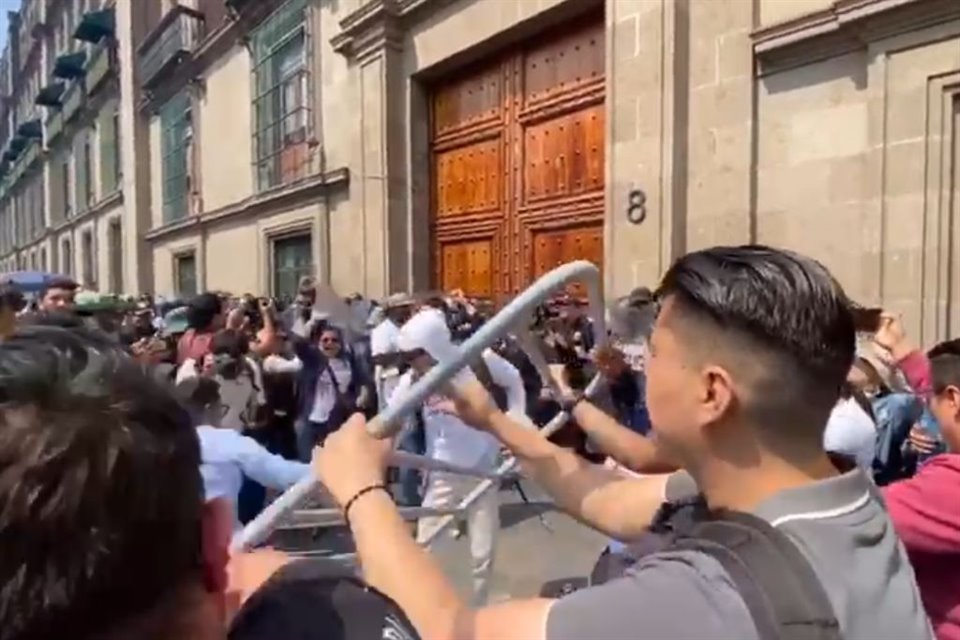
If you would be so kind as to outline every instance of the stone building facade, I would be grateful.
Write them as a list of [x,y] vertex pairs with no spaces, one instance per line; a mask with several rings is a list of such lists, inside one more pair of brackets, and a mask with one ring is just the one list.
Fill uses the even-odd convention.
[[852,296],[866,304],[882,304],[903,313],[910,329],[926,343],[960,333],[960,4],[953,0],[287,0],[133,0],[118,0],[124,202],[126,206],[125,261],[135,287],[168,294],[203,289],[287,293],[300,274],[313,273],[342,291],[380,295],[396,290],[456,286],[503,301],[556,263],[583,256],[603,265],[606,289],[615,295],[655,281],[677,255],[717,243],[760,242],[792,248],[825,261]]

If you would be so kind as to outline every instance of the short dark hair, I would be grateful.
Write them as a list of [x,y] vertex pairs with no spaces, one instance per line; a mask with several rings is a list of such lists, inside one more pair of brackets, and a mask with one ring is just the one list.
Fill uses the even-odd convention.
[[188,326],[193,329],[198,330],[204,330],[210,327],[215,317],[221,313],[223,309],[223,302],[220,297],[213,293],[203,293],[193,297],[188,303],[186,315]]
[[0,308],[11,309],[17,312],[21,311],[26,306],[26,300],[23,291],[15,283],[9,282],[0,283]]
[[959,338],[939,343],[932,348],[927,353],[927,358],[932,359],[942,355],[955,355],[960,356],[960,338]]
[[24,640],[68,636],[83,638],[107,633],[177,595],[182,588],[202,579],[202,519],[203,499],[198,438],[186,412],[169,391],[104,336],[86,330],[36,326],[22,329],[0,345],[0,536],[0,636]]
[[[727,341],[735,341],[733,348],[764,368],[762,387],[752,393],[751,406],[744,409],[759,424],[794,421],[806,425],[817,421],[822,429],[830,411],[837,401],[855,355],[855,332],[849,301],[839,284],[821,263],[793,252],[759,245],[717,247],[691,253],[680,258],[666,273],[657,294],[660,299],[671,298],[681,317],[692,318],[698,328],[707,327],[723,332]],[[716,334],[703,336],[704,346],[717,344]]]
[[71,278],[64,276],[55,276],[45,281],[39,293],[39,297],[41,300],[46,297],[47,293],[51,290],[62,289],[73,291],[77,290],[79,288],[79,284]]
[[941,394],[949,387],[955,387],[960,389],[960,354],[949,353],[936,356],[930,360],[932,384],[932,388],[935,394]]

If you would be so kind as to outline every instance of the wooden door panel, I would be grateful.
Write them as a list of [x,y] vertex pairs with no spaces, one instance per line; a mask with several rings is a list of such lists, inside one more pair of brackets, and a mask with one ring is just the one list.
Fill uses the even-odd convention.
[[558,265],[582,257],[602,265],[604,162],[604,25],[601,17],[558,32],[552,30],[549,41],[525,41],[523,49],[457,74],[434,88],[431,98],[431,227],[434,285],[442,289],[460,288],[472,295],[505,301],[536,277]]
[[468,126],[475,125],[498,118],[501,112],[504,98],[503,81],[500,64],[494,64],[471,76],[458,75],[458,79],[436,89],[433,99],[432,119],[434,140],[454,133]]
[[573,228],[533,231],[533,257],[532,261],[533,271],[531,275],[534,279],[562,264],[576,260],[588,260],[599,266],[603,263],[602,225],[592,224]]
[[450,241],[443,244],[440,252],[441,270],[441,288],[445,291],[460,289],[470,296],[490,299],[493,295],[493,243],[489,238],[465,241]]
[[500,215],[503,170],[500,138],[493,140],[486,140],[452,149],[435,152],[434,157],[434,211],[438,219],[480,212],[494,212]]
[[[599,267],[603,266],[603,228],[602,223],[564,229],[552,229],[533,232],[533,248],[531,281],[560,265],[577,260],[588,260]],[[577,283],[566,287],[569,294],[581,298],[587,295],[581,284]]]
[[604,124],[603,105],[599,104],[556,117],[524,129],[523,159],[524,163],[524,182],[523,195],[525,204],[543,199],[579,195],[587,192],[602,190],[604,181],[604,149],[603,142]]
[[591,82],[602,82],[604,75],[605,56],[604,51],[605,43],[603,22],[598,22],[578,31],[570,32],[557,39],[540,46],[526,53],[524,57],[524,95],[526,104],[549,99],[558,94],[576,89]]

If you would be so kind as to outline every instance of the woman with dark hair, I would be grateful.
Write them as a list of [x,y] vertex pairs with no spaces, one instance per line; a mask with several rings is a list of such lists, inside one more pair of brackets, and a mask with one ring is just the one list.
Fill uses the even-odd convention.
[[370,384],[350,351],[344,344],[343,332],[333,325],[323,322],[311,327],[309,340],[294,340],[293,345],[297,355],[302,363],[298,381],[298,408],[296,426],[298,456],[303,462],[309,461],[314,447],[324,441],[329,434],[337,430],[358,407],[361,396],[368,397]]

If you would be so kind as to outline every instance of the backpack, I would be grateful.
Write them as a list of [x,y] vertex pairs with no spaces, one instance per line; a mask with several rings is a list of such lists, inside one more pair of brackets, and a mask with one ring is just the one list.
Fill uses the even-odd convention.
[[621,576],[643,556],[667,550],[694,550],[711,556],[721,564],[737,588],[747,607],[762,640],[842,640],[839,624],[823,586],[799,548],[785,535],[767,522],[751,514],[723,510],[710,512],[702,498],[663,505],[648,534],[621,553],[603,553],[589,580],[593,586]]

